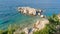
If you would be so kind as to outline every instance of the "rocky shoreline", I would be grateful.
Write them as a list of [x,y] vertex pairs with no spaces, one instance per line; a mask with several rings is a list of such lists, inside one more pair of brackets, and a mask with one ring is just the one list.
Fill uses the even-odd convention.
[[29,28],[27,27],[21,30],[18,29],[18,30],[13,33],[16,34],[20,34],[21,32],[25,32],[25,34],[33,34],[33,32],[38,31],[39,31],[44,28],[45,28],[45,25],[50,23],[49,22],[47,19],[43,19],[41,20],[37,20],[35,24],[34,24],[32,28]]
[[[32,28],[28,28],[28,27],[26,27],[20,30],[18,29],[17,31],[14,32],[14,34],[21,34],[21,32],[24,32],[24,34],[32,34],[37,31],[37,30],[38,32],[44,29],[44,28],[46,28],[46,25],[49,25],[50,24],[50,26],[49,26],[51,28],[52,27],[52,24],[53,24],[53,28],[55,28],[53,30],[55,29],[57,32],[55,32],[54,31],[50,33],[54,33],[54,34],[60,34],[59,31],[60,30],[60,25],[58,24],[57,25],[54,25],[54,24],[56,24],[56,23],[50,23],[51,21],[49,19],[44,18],[40,20],[37,20],[35,24],[34,23]],[[56,16],[58,20],[59,20],[58,23],[60,23],[60,15],[53,15],[53,17],[54,19],[53,20],[55,20],[57,22],[55,19],[56,19]],[[50,18],[51,19],[51,18]],[[52,22],[53,22],[53,21]]]
[[[52,16],[49,16],[45,18],[42,18],[44,16],[40,17],[40,15],[39,15],[39,20],[37,16],[37,19],[34,24],[31,25],[33,27],[30,27],[27,25],[26,27],[20,28],[20,26],[17,26],[15,25],[15,27],[10,25],[8,28],[8,30],[4,31],[2,30],[0,31],[0,34],[60,34],[60,14],[57,15],[56,14],[53,14]],[[19,11],[20,12],[20,11]],[[41,19],[40,19],[41,18]]]

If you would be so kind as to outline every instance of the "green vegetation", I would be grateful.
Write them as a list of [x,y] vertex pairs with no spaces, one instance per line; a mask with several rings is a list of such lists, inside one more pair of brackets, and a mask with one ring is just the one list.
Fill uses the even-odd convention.
[[0,30],[0,34],[13,34],[14,31],[18,29],[19,25],[18,27],[16,24],[14,26],[10,25],[9,26],[7,30]]
[[49,20],[51,24],[58,25],[60,25],[59,19],[58,19],[57,15],[53,14],[53,16],[49,17],[48,20]]
[[25,34],[25,32],[21,32],[20,34]]
[[3,32],[3,30],[0,30],[0,34],[4,33]]
[[47,27],[39,31],[34,32],[33,34],[49,34],[48,30],[49,32],[49,28]]

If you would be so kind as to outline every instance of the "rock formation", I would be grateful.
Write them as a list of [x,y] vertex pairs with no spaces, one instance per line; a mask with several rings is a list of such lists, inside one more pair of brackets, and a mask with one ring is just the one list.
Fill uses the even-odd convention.
[[[45,28],[45,25],[50,23],[49,22],[47,19],[42,19],[44,20],[37,20],[37,21],[33,26],[33,28],[27,29],[24,31],[25,33],[28,32],[28,34],[33,34],[33,32],[38,31],[39,31],[44,28]],[[28,31],[27,32],[27,30],[28,30]]]
[[57,16],[60,21],[60,14],[57,15]]
[[[47,19],[42,19],[44,20],[37,20],[37,22],[32,26],[34,27],[30,28],[27,27],[21,30],[24,32],[26,33],[24,34],[33,34],[33,32],[38,31],[42,30],[41,29],[45,28],[45,25],[50,23],[49,22]],[[14,33],[18,33],[17,32],[19,33],[21,32],[19,30]],[[18,32],[18,31],[19,31],[19,32]]]
[[36,32],[38,29],[38,31],[44,28],[46,24],[49,24],[49,21],[46,19],[42,19],[44,20],[39,20],[34,24],[34,28]]
[[28,7],[18,7],[18,11],[25,14],[34,15],[41,15],[42,11],[43,10],[40,10]]

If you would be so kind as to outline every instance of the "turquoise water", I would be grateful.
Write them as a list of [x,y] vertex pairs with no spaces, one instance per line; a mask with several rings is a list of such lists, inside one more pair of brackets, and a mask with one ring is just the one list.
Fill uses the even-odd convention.
[[46,1],[40,0],[35,1],[37,0],[25,0],[27,1],[23,0],[0,0],[0,29],[4,29],[7,28],[10,24],[14,25],[13,24],[21,25],[25,25],[34,23],[38,18],[39,20],[39,16],[31,16],[20,14],[17,9],[17,7],[24,7],[22,6],[26,7],[27,6],[39,9],[41,9],[45,12],[42,13],[47,16],[51,16],[53,13],[58,14],[60,13],[60,1],[59,0],[55,1],[57,0],[49,0],[51,1],[44,0]]

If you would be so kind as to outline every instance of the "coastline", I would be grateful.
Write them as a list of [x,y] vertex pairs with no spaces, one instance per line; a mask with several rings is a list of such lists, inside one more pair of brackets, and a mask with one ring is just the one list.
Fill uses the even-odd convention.
[[[12,30],[9,30],[12,32],[13,31],[14,34],[17,33],[19,33],[22,29],[22,31],[30,30],[29,29],[30,28],[34,27],[33,26],[32,24],[32,27],[31,27],[27,25],[28,27],[27,26],[28,29],[24,30],[26,27],[25,27],[21,28],[21,30],[20,29],[20,25],[19,27],[13,27]],[[58,24],[56,26],[55,24],[57,23],[52,23],[48,22],[51,24],[46,25],[46,27],[44,27],[44,28],[40,30],[38,28],[38,31],[44,30],[43,31],[45,30],[46,32],[45,28],[48,27],[46,28],[52,27],[52,25],[54,29],[55,27],[59,28]],[[54,18],[53,21],[55,19],[56,16],[55,15],[51,16]],[[48,20],[53,18],[49,17]],[[40,21],[44,19],[46,18],[42,18]],[[8,27],[9,29],[7,30],[11,29],[12,28]],[[50,32],[48,30],[47,28],[47,32]],[[60,20],[59,18],[60,16],[58,15],[59,16],[58,19]],[[56,21],[54,21],[58,23],[60,23]],[[39,19],[40,18],[36,19],[39,20]],[[34,25],[36,23],[35,21]],[[34,32],[32,31],[31,31],[32,33]],[[38,25],[37,27],[39,28]],[[43,23],[42,21],[41,23]],[[57,33],[56,31],[55,33]],[[37,21],[37,23],[38,23],[38,22]],[[45,23],[45,22],[44,21],[44,23]],[[17,26],[17,25],[16,24],[16,26]],[[53,26],[53,25],[54,25],[55,26]],[[18,29],[15,29],[16,28]],[[56,28],[56,30],[57,30],[57,29]],[[53,29],[53,31],[54,31],[54,30]],[[5,32],[6,32],[6,31],[5,30]],[[17,31],[17,32],[16,33],[16,31]],[[27,31],[27,32],[28,32],[29,31]],[[25,33],[26,33],[26,32],[25,31]],[[36,32],[35,31],[35,33],[36,33]],[[51,33],[52,33],[52,32],[51,31]],[[55,17],[54,17],[54,16],[55,16]]]

